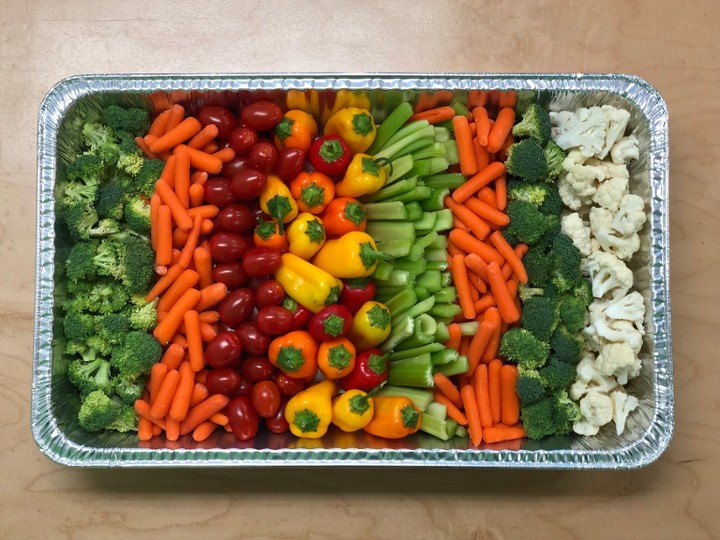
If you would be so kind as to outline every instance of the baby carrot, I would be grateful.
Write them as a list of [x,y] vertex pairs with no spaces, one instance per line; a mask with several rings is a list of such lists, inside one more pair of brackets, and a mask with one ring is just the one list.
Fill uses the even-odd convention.
[[165,363],[158,362],[152,366],[147,386],[149,394],[149,401],[151,404],[155,402],[157,394],[168,371],[168,367]]
[[514,108],[516,103],[517,96],[517,92],[514,90],[501,91],[498,98],[498,107],[501,108],[509,107],[510,108]]
[[210,417],[210,421],[217,425],[224,426],[228,424],[229,423],[229,419],[225,414],[221,413],[217,413]]
[[508,289],[505,281],[502,276],[500,268],[497,263],[493,261],[488,264],[487,271],[490,288],[495,298],[502,319],[508,323],[516,322],[520,318],[520,314]]
[[521,424],[518,424],[510,426],[503,424],[498,424],[484,430],[483,435],[483,440],[487,443],[495,443],[521,439],[527,437],[526,433]]
[[499,162],[493,162],[469,179],[452,193],[452,197],[457,203],[462,203],[483,187],[505,173],[505,167],[503,163]]
[[473,272],[477,274],[480,278],[487,282],[487,263],[480,256],[475,253],[469,253],[465,258],[465,263],[468,268]]
[[448,377],[440,373],[436,373],[433,377],[434,382],[439,391],[444,395],[457,407],[462,407],[462,401],[458,390]]
[[477,301],[474,304],[476,311],[479,314],[484,313],[488,309],[496,306],[495,298],[490,294],[485,294]]
[[458,115],[453,117],[452,123],[456,140],[461,171],[463,175],[475,175],[478,171],[478,167],[472,142],[472,136],[470,132],[468,120],[463,116]]
[[467,352],[472,339],[471,336],[462,336],[459,351],[458,351],[460,355],[467,355]]
[[180,434],[185,435],[191,432],[198,426],[223,409],[229,401],[227,397],[221,394],[214,394],[205,400],[189,410],[187,415],[180,425]]
[[167,367],[167,370],[178,369],[182,362],[185,355],[184,349],[179,344],[170,344],[165,351],[160,362]]
[[201,424],[193,430],[192,435],[193,440],[197,442],[202,442],[209,438],[218,426],[219,425],[211,421],[208,421]]
[[446,406],[447,410],[448,417],[455,421],[459,424],[463,426],[467,426],[468,422],[466,415],[450,400],[443,394],[439,391],[433,391],[434,400]]
[[[487,146],[489,153],[497,152],[501,148],[503,143],[511,131],[515,120],[515,112],[513,108],[505,107],[500,109],[493,125],[488,135],[488,142]],[[152,145],[150,150],[153,150]]]
[[169,130],[163,135],[149,145],[152,152],[160,152],[165,150],[169,150],[188,140],[201,131],[202,126],[196,118],[192,117],[186,118],[176,126]]
[[212,258],[209,250],[203,247],[198,247],[194,249],[193,258],[196,272],[199,274],[199,284],[201,289],[205,288],[213,284],[212,270],[213,272],[212,263]]
[[495,180],[495,184],[496,202],[497,208],[502,211],[506,210],[507,204],[507,189],[506,176],[503,174]]
[[185,145],[181,145],[177,147],[177,150],[184,149],[189,153],[191,165],[195,168],[211,174],[217,174],[221,171],[223,163],[219,158],[200,150],[195,149]]
[[202,216],[196,215],[193,220],[193,227],[189,235],[186,243],[182,250],[180,257],[177,264],[183,268],[187,268],[192,260],[194,252],[198,242],[201,231],[202,221]]
[[498,326],[492,336],[481,358],[481,363],[488,364],[497,357],[499,349],[500,339],[502,335],[507,329],[507,324],[503,320],[500,326]]
[[162,382],[154,402],[151,406],[151,416],[156,419],[160,419],[166,416],[171,404],[172,399],[180,379],[180,376],[178,370],[169,370]]
[[[489,186],[485,186],[478,192],[477,197],[480,201],[497,210],[497,198],[494,189]],[[468,201],[472,200],[471,197]]]
[[151,234],[151,244],[153,249],[156,250],[157,248],[158,222],[158,210],[162,203],[161,199],[157,194],[153,194],[150,199],[150,212]]
[[454,109],[448,106],[444,106],[426,110],[422,112],[414,114],[407,122],[412,122],[420,120],[426,120],[431,124],[437,124],[452,119],[456,114]]
[[174,128],[181,123],[185,115],[185,110],[183,106],[179,104],[173,104],[169,110],[169,114],[164,131],[158,135],[158,137],[163,135]]
[[172,220],[170,208],[166,205],[161,205],[158,210],[157,217],[157,247],[155,255],[155,264],[158,266],[166,266],[172,264]]
[[187,414],[194,385],[194,372],[189,362],[181,362],[179,369],[180,379],[172,400],[169,411],[169,418],[178,421],[182,421]]
[[164,419],[156,419],[151,416],[151,406],[146,400],[142,399],[137,399],[134,404],[134,409],[137,414],[139,418],[144,418],[164,430],[166,426],[166,423]]
[[458,300],[464,315],[466,319],[474,319],[475,313],[467,273],[467,268],[464,263],[464,255],[458,254],[453,257],[452,272],[453,281],[457,290]]
[[166,423],[165,438],[169,441],[177,441],[179,438],[179,426],[180,422],[176,420],[171,418],[167,418]]
[[152,122],[148,130],[147,135],[158,137],[164,134],[166,129],[169,118],[171,112],[170,108],[158,114],[156,118]]
[[222,163],[226,163],[233,160],[236,155],[235,150],[229,147],[220,150],[212,154],[215,157],[219,159]]
[[171,187],[165,181],[158,181],[156,184],[156,192],[161,198],[164,204],[168,206],[178,227],[184,230],[190,230],[193,224],[192,220],[188,213],[188,210],[184,207]]
[[[463,202],[470,210],[490,223],[502,227],[508,225],[510,221],[508,215],[487,203],[475,197],[470,197]],[[496,202],[496,198],[493,192],[491,199],[494,205]]]
[[475,392],[472,386],[468,384],[462,387],[461,392],[460,390],[466,416],[468,421],[468,429],[471,441],[474,446],[479,446],[482,441],[482,427]]
[[507,153],[510,147],[515,142],[514,138],[511,133],[507,137],[500,149],[496,154],[498,160],[505,162],[507,159]]
[[134,137],[134,139],[137,145],[143,153],[147,159],[157,159],[158,156],[151,152],[146,142],[143,137]]
[[451,231],[448,238],[460,249],[469,254],[474,253],[487,262],[495,262],[499,265],[504,263],[504,258],[492,247],[469,234],[469,233],[457,229]]
[[477,332],[473,337],[468,348],[467,354],[469,365],[468,371],[465,373],[469,376],[473,375],[481,359],[482,355],[495,332],[500,327],[500,317],[497,308],[491,307],[486,310]]
[[171,156],[166,162],[165,166],[162,171],[158,181],[163,181],[167,183],[171,188],[174,188],[175,178],[175,163],[176,159],[175,156]]
[[453,214],[453,228],[456,228],[462,230],[469,233],[469,229],[462,221],[457,215]]
[[208,173],[204,171],[194,171],[191,175],[191,184],[198,184],[202,186],[207,182],[208,178]]
[[201,215],[205,219],[214,219],[219,213],[219,208],[214,205],[205,205],[191,208],[188,211],[188,215],[192,218],[197,214]]
[[478,170],[481,171],[488,166],[491,162],[490,155],[488,152],[486,147],[481,145],[477,137],[473,137],[473,145],[478,165]]
[[445,206],[449,208],[452,212],[470,232],[480,240],[484,240],[490,232],[490,227],[484,219],[480,217],[465,206],[456,202],[448,195],[444,200]]
[[210,324],[218,322],[220,319],[218,311],[213,310],[210,310],[199,313],[199,321],[202,323]]
[[186,339],[184,335],[178,332],[176,332],[171,339],[170,343],[172,344],[176,344],[181,347],[184,351],[187,349],[187,343]]
[[175,304],[185,293],[189,289],[195,286],[199,279],[199,274],[195,271],[186,268],[182,273],[161,298],[156,307],[158,312],[169,312]]
[[201,149],[217,137],[219,131],[217,125],[213,124],[208,124],[197,134],[187,143],[189,147],[197,149]]
[[488,113],[486,107],[479,106],[472,109],[472,114],[476,127],[476,136],[481,147],[486,147],[488,143],[488,136],[490,129],[490,123]]
[[514,425],[519,421],[520,415],[520,407],[519,398],[515,387],[518,373],[516,366],[507,364],[502,366],[500,373],[501,395],[501,414],[502,422],[507,425]]
[[190,177],[190,162],[188,152],[180,151],[175,154],[175,184],[174,188],[176,196],[185,209],[188,209],[190,205],[189,197]]
[[186,338],[188,342],[188,348],[189,364],[193,372],[197,372],[204,368],[205,363],[203,355],[203,349],[198,312],[194,310],[189,310],[184,314],[184,319],[186,330]]
[[201,150],[204,152],[208,154],[212,154],[216,153],[219,149],[219,145],[214,141],[213,141],[204,146]]
[[153,435],[152,423],[147,419],[142,416],[138,418],[138,439],[141,441],[148,441],[152,439]]
[[162,345],[166,345],[172,338],[183,320],[185,312],[194,308],[201,298],[201,292],[193,288],[187,290],[179,300],[172,307],[165,318],[154,329],[153,334]]
[[492,423],[497,425],[501,420],[501,399],[500,376],[500,372],[503,364],[501,360],[496,358],[491,361],[488,365],[488,390]]
[[[476,291],[480,294],[484,295],[488,291],[486,282],[475,273],[468,271],[468,279],[470,283]],[[474,302],[478,301],[480,298],[478,295],[478,298],[474,299]]]
[[158,280],[145,297],[146,302],[150,302],[156,298],[171,286],[180,275],[182,273],[183,269],[176,265],[170,267],[164,275],[158,279]]
[[218,332],[215,327],[218,325],[213,325],[206,323],[201,322],[199,325],[200,329],[200,333],[202,342],[207,343],[211,341],[216,337]]
[[500,231],[495,231],[490,236],[490,241],[500,254],[504,257],[506,261],[520,281],[525,285],[528,281],[528,275],[521,260],[517,255],[513,247],[509,244]]
[[194,382],[193,388],[191,396],[190,407],[194,407],[195,406],[209,397],[209,393],[205,384],[200,382]]
[[493,423],[489,395],[488,366],[485,364],[478,365],[473,378],[473,384],[476,396],[476,400],[478,404],[479,413],[482,427],[485,428],[490,427]]
[[203,288],[200,292],[201,295],[195,309],[199,312],[204,311],[209,308],[214,306],[222,301],[228,295],[228,287],[223,283],[215,283],[207,287]]
[[443,345],[448,348],[458,350],[459,348],[462,335],[460,326],[456,323],[452,323],[448,325],[449,340]]
[[203,184],[197,183],[192,183],[188,190],[190,207],[197,207],[203,204],[204,197],[204,188]]

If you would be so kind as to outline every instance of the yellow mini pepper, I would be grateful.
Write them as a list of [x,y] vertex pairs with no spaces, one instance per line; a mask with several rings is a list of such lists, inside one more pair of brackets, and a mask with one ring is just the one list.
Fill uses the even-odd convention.
[[327,272],[291,253],[284,253],[281,258],[281,265],[274,275],[275,279],[281,284],[285,291],[291,298],[311,311],[316,313],[326,306],[338,302],[342,286],[341,282]]
[[363,428],[372,420],[374,412],[374,406],[372,397],[367,393],[358,389],[351,389],[335,399],[333,403],[332,412],[332,423],[344,432],[354,432]]
[[402,397],[376,396],[374,400],[374,414],[372,420],[363,428],[367,432],[376,436],[391,439],[399,439],[418,431],[420,427],[422,413],[418,410],[410,399]]
[[370,276],[374,271],[379,260],[390,260],[390,256],[378,250],[374,239],[367,233],[360,231],[351,231],[336,239],[327,240],[314,258],[313,263],[338,278],[358,278]]
[[353,154],[365,152],[374,141],[377,129],[373,118],[371,114],[368,110],[354,107],[349,107],[340,110],[330,117],[325,125],[324,134],[329,135],[333,134],[338,135],[344,139]]
[[383,187],[386,181],[387,175],[384,167],[370,156],[365,154],[360,153],[355,155],[350,163],[342,180],[335,186],[337,195],[341,197],[346,197],[357,198],[364,195],[374,193]]
[[336,92],[323,92],[321,104],[322,118],[322,123],[325,124],[329,118],[344,108],[352,107],[369,110],[371,105],[368,91],[362,90],[356,90],[342,89]]
[[313,256],[320,250],[325,241],[325,229],[322,220],[314,215],[306,212],[299,214],[295,220],[289,225],[287,234],[289,245],[289,252],[305,260],[309,260]]
[[298,437],[303,438],[316,439],[322,437],[327,431],[332,419],[332,399],[337,391],[337,385],[332,381],[326,379],[292,396],[285,407],[285,417],[290,427],[291,432]]
[[389,309],[382,303],[375,301],[367,301],[353,317],[353,321],[348,335],[358,351],[362,351],[376,346],[383,342],[388,336],[391,330],[391,315]]
[[259,198],[260,208],[277,223],[280,234],[284,234],[284,228],[283,224],[291,221],[298,215],[298,206],[287,185],[278,177],[272,174],[267,174],[267,182]]

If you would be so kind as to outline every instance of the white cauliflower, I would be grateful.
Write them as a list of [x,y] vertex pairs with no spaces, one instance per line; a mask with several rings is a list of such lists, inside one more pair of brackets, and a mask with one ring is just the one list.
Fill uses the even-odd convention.
[[609,393],[618,387],[618,383],[614,378],[603,375],[598,371],[595,365],[596,356],[591,352],[587,351],[576,367],[576,380],[571,386],[569,392],[572,399],[578,400],[591,391],[605,393]]
[[571,238],[574,244],[579,250],[582,255],[586,257],[590,255],[592,251],[590,228],[583,221],[577,212],[561,217],[561,232]]
[[601,251],[595,251],[587,258],[584,270],[588,273],[592,281],[593,296],[597,298],[603,297],[609,294],[613,298],[621,296],[625,296],[633,284],[633,276],[632,271],[628,268],[624,262],[617,258],[614,254]]
[[625,164],[634,159],[639,159],[639,142],[635,135],[630,135],[619,140],[611,147],[610,154],[613,163],[618,164]]
[[629,395],[622,391],[618,390],[613,392],[610,396],[613,402],[613,420],[615,424],[615,431],[618,436],[624,432],[627,418],[631,412],[635,410],[639,405],[639,401],[635,396]]
[[623,136],[630,116],[627,111],[606,105],[601,107],[581,108],[574,112],[567,111],[555,112],[550,112],[552,127],[551,134],[556,143],[565,150],[572,148],[578,148],[585,157],[597,157],[604,158],[618,139]]
[[582,416],[581,420],[574,422],[572,430],[579,434],[591,436],[597,434],[599,428],[610,422],[613,418],[613,403],[609,396],[594,391],[589,393],[581,399],[579,405]]
[[591,165],[600,168],[604,171],[604,177],[606,181],[613,178],[624,178],[629,179],[629,172],[626,165],[622,164],[615,164],[609,161],[595,158],[590,158],[585,161],[585,165]]
[[625,343],[630,346],[635,354],[639,354],[643,344],[643,335],[630,321],[606,319],[598,315],[593,305],[590,306],[590,324],[581,331],[586,339],[586,346],[591,350],[600,352],[604,346],[610,343]]
[[592,201],[599,206],[608,210],[614,213],[618,213],[622,199],[628,192],[629,182],[628,178],[616,177],[605,181],[600,184],[592,198]]
[[615,143],[620,140],[623,136],[627,127],[630,118],[630,114],[627,110],[621,109],[608,105],[603,105],[601,108],[608,121],[608,125],[606,130],[605,143],[602,150],[597,156],[604,159],[608,154]]
[[616,298],[609,302],[604,309],[604,315],[610,319],[631,321],[640,332],[644,332],[645,303],[641,293],[634,291],[626,295]]
[[639,232],[642,228],[647,218],[644,208],[644,201],[640,196],[632,194],[627,194],[622,197],[618,210],[613,219],[612,224],[613,229],[614,229],[624,236],[629,236]]
[[616,214],[605,208],[597,207],[593,207],[590,211],[590,219],[591,231],[593,235],[597,240],[602,250],[608,252],[612,253],[622,260],[627,260],[631,259],[632,255],[640,249],[640,241],[639,236],[635,233],[624,235],[614,227],[614,219]]
[[591,197],[595,194],[597,187],[596,183],[603,180],[605,176],[604,172],[601,168],[593,166],[585,165],[577,159],[578,154],[577,151],[572,151],[564,161],[563,166],[564,171],[561,175],[558,185],[559,192],[564,204],[573,210],[578,210],[589,202]]
[[595,364],[596,369],[603,375],[610,377],[615,377],[618,383],[622,385],[627,384],[628,380],[637,377],[640,373],[641,363],[631,347],[626,343],[607,343],[602,348],[596,359]]

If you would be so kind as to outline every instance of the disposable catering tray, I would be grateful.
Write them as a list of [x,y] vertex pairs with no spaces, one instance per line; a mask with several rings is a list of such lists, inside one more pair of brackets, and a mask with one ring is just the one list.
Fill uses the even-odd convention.
[[[668,181],[668,110],[657,90],[636,76],[611,74],[367,74],[360,75],[258,74],[156,75],[114,74],[76,76],[60,81],[48,92],[39,109],[36,280],[31,428],[40,450],[57,463],[83,467],[234,467],[309,466],[426,466],[553,469],[625,469],[645,466],[659,457],[671,440],[674,425],[669,274]],[[644,198],[649,219],[641,232],[641,250],[633,259],[636,288],[646,297],[646,316],[641,375],[629,384],[629,391],[640,399],[640,406],[630,417],[624,435],[616,436],[611,423],[595,437],[571,436],[471,447],[467,439],[455,438],[446,443],[422,432],[398,441],[379,439],[364,433],[348,434],[332,430],[322,440],[298,440],[290,435],[276,435],[262,430],[255,439],[246,443],[221,430],[201,444],[186,436],[173,443],[160,438],[141,444],[134,434],[86,433],[77,424],[78,397],[63,375],[69,359],[64,355],[63,331],[58,325],[58,305],[63,293],[61,265],[69,244],[56,220],[54,187],[80,146],[83,118],[111,104],[141,106],[152,112],[166,108],[168,103],[182,103],[191,114],[207,103],[236,107],[261,96],[285,104],[288,90],[303,90],[305,99],[323,109],[349,93],[366,93],[378,122],[401,101],[415,101],[419,94],[448,91],[461,98],[472,90],[517,90],[521,99],[535,98],[554,110],[609,104],[631,111],[630,128],[640,140],[640,159],[630,164],[631,190]]]

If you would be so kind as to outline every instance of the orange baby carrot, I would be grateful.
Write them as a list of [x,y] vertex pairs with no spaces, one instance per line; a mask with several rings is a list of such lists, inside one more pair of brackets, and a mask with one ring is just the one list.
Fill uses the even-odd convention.
[[181,423],[180,430],[180,435],[185,435],[189,433],[202,423],[206,421],[215,414],[221,411],[226,406],[229,401],[228,397],[221,394],[214,394],[205,400],[189,410],[187,415]]
[[212,270],[213,272],[212,263],[212,258],[209,250],[203,247],[198,247],[194,250],[193,257],[196,272],[199,274],[199,283],[201,290],[213,284]]
[[169,108],[157,115],[157,116],[152,122],[148,130],[147,135],[158,137],[164,134],[166,129],[169,118],[171,112]]
[[157,221],[157,247],[155,255],[155,264],[158,266],[164,266],[172,264],[172,220],[170,208],[166,205],[161,205],[158,210]]
[[456,323],[452,323],[448,325],[449,340],[443,345],[448,348],[458,350],[459,348],[462,335],[460,326]]
[[[447,250],[448,254],[451,258],[457,255],[461,255],[465,256],[465,252],[457,247],[452,241],[448,241],[448,246]],[[450,266],[450,270],[452,270],[452,261],[449,261]]]
[[150,372],[150,375],[147,386],[149,393],[149,401],[151,404],[155,402],[157,394],[168,371],[168,365],[159,362],[153,365]]
[[507,160],[507,155],[509,148],[515,142],[514,138],[511,133],[507,137],[500,149],[497,153],[497,159],[504,162]]
[[476,155],[476,159],[478,163],[478,170],[481,171],[488,166],[491,162],[490,155],[487,150],[485,146],[481,146],[476,136],[473,139],[473,147]]
[[177,441],[179,438],[179,428],[180,422],[169,417],[166,421],[166,425],[165,436],[168,441]]
[[444,200],[445,206],[449,208],[452,212],[472,234],[481,240],[484,240],[490,232],[490,227],[485,220],[463,205],[456,202],[448,195]]
[[480,256],[475,253],[469,253],[465,258],[465,263],[468,268],[486,282],[487,282],[487,263]]
[[158,426],[162,429],[165,429],[166,424],[164,419],[156,419],[151,416],[151,405],[144,399],[137,399],[134,404],[134,409],[138,416],[145,419]]
[[495,298],[502,319],[508,323],[516,322],[520,318],[520,314],[507,287],[506,283],[502,276],[500,268],[496,262],[490,262],[487,267],[488,281],[491,290]]
[[477,332],[470,343],[467,352],[469,367],[466,373],[469,377],[473,375],[481,359],[483,353],[487,347],[494,334],[500,326],[500,317],[497,308],[491,307],[486,310]]
[[189,197],[190,177],[190,162],[188,152],[180,151],[175,154],[175,184],[174,188],[176,196],[184,208],[188,209],[190,205]]
[[175,163],[176,159],[175,156],[171,156],[166,162],[165,166],[157,182],[162,181],[166,182],[169,187],[174,188],[175,178]]
[[475,319],[475,312],[473,304],[473,300],[470,291],[470,285],[468,280],[467,271],[464,261],[464,255],[458,254],[453,257],[452,272],[453,281],[457,290],[458,300],[463,313],[466,319]]
[[483,435],[483,440],[487,443],[496,443],[522,439],[528,436],[520,423],[510,426],[503,424],[498,424],[484,430]]
[[497,162],[493,162],[469,179],[452,193],[452,197],[457,203],[462,203],[483,187],[505,173],[505,167],[503,163]]
[[173,190],[165,181],[158,181],[156,184],[156,192],[161,198],[164,204],[168,206],[178,227],[184,230],[191,230],[193,223],[188,211],[182,204]]
[[193,220],[193,227],[189,235],[186,243],[182,250],[180,257],[177,264],[183,268],[187,268],[192,260],[194,252],[198,242],[201,231],[202,221],[202,216],[196,215]]
[[201,215],[205,219],[214,219],[219,213],[219,208],[214,205],[205,205],[191,208],[188,211],[189,216],[192,218],[196,215]]
[[431,124],[437,124],[452,119],[456,113],[452,107],[446,106],[426,110],[422,112],[414,114],[407,122],[412,122],[420,120],[426,120]]
[[495,180],[496,205],[499,210],[505,211],[507,206],[507,184],[505,175],[502,175]]
[[187,290],[179,300],[172,307],[163,321],[158,324],[152,333],[162,345],[166,345],[172,338],[183,320],[185,312],[194,308],[201,298],[201,292],[192,288]]
[[515,387],[518,373],[517,366],[507,364],[502,366],[500,373],[501,395],[501,414],[502,422],[507,425],[514,425],[519,421],[520,415],[520,407],[519,398]]
[[490,427],[493,423],[490,403],[488,373],[488,366],[485,364],[478,365],[473,378],[473,383],[480,416],[481,424],[483,428]]
[[217,142],[214,141],[209,143],[201,149],[204,152],[208,154],[212,154],[216,153],[219,149],[219,144],[218,146]]
[[141,441],[148,441],[152,439],[153,435],[152,423],[147,419],[142,416],[138,418],[138,439]]
[[189,147],[197,149],[202,149],[216,137],[217,137],[219,131],[217,125],[213,124],[208,124],[197,134],[187,143]]
[[182,272],[184,270],[176,265],[170,267],[164,275],[158,279],[158,280],[145,297],[146,302],[150,302],[156,298],[172,285]]
[[188,190],[190,207],[197,207],[203,204],[204,198],[204,188],[203,184],[199,183],[194,183],[190,185]]
[[[470,210],[490,223],[502,227],[508,225],[510,221],[508,215],[487,203],[475,197],[470,197],[463,202]],[[494,205],[496,202],[496,198],[494,192],[491,199]]]
[[[487,286],[486,282],[475,273],[468,271],[468,278],[470,283],[475,289],[479,294],[483,294],[487,293]],[[480,299],[478,298],[474,299],[474,302],[476,302]]]
[[[513,108],[505,107],[500,109],[493,125],[488,135],[488,141],[487,146],[489,153],[497,152],[501,148],[503,143],[511,131],[515,120],[515,112]],[[153,150],[152,145],[150,150]]]
[[189,408],[191,398],[194,384],[194,377],[195,373],[192,368],[189,362],[182,362],[179,368],[180,379],[172,400],[169,411],[169,417],[174,420],[178,421],[182,421],[185,417]]
[[204,368],[205,362],[203,354],[203,349],[198,312],[194,310],[190,310],[185,313],[184,318],[186,333],[186,338],[188,342],[188,354],[190,362],[190,366],[193,372],[197,372]]
[[494,248],[483,242],[466,232],[457,229],[451,231],[448,238],[460,249],[468,253],[474,253],[487,262],[495,262],[498,264],[504,264],[504,258]]
[[467,352],[472,338],[469,336],[462,336],[460,344],[459,353],[461,355],[467,355]]
[[170,344],[165,351],[160,362],[167,367],[167,370],[175,369],[179,368],[182,362],[185,355],[185,351],[180,345],[176,344]]
[[214,310],[203,311],[203,312],[199,313],[199,321],[202,323],[210,324],[218,322],[220,319],[219,312]]
[[200,290],[201,296],[195,308],[198,312],[203,311],[220,303],[228,294],[228,287],[223,283],[215,283]]
[[160,152],[165,150],[169,150],[188,140],[201,131],[202,126],[196,118],[192,117],[186,118],[176,126],[169,130],[163,135],[149,145],[152,152]]
[[193,430],[192,435],[193,440],[197,442],[202,442],[209,438],[218,426],[217,424],[211,421],[208,421],[201,424]]
[[458,152],[460,167],[462,174],[467,176],[476,174],[478,170],[477,162],[472,141],[472,137],[467,118],[463,116],[458,115],[453,117],[452,121]]
[[185,115],[185,110],[183,106],[179,104],[173,104],[169,110],[169,116],[166,125],[165,130],[157,136],[161,136],[174,128],[181,123]]
[[178,332],[176,332],[171,339],[170,343],[172,344],[176,344],[181,347],[184,351],[187,349],[187,343],[186,339],[184,335]]
[[225,426],[229,423],[229,419],[225,414],[221,413],[217,413],[210,417],[210,421],[217,425],[221,426]]
[[453,227],[456,228],[469,232],[469,228],[462,221],[457,215],[453,214]]
[[215,157],[219,159],[222,163],[226,163],[233,160],[236,156],[235,150],[229,147],[226,147],[212,154]]
[[151,407],[151,416],[156,419],[164,418],[167,414],[174,394],[180,379],[180,376],[178,370],[169,370],[163,380],[156,397]]
[[501,360],[496,358],[491,361],[488,365],[488,390],[492,423],[497,425],[501,420],[501,398],[500,371],[503,364]]
[[[477,197],[480,201],[497,210],[497,198],[494,189],[489,186],[485,186],[478,192]],[[472,200],[471,197],[468,201]]]
[[509,244],[500,231],[495,231],[490,236],[490,240],[493,245],[504,258],[520,281],[525,285],[528,281],[528,275],[521,260],[517,255],[513,247]]
[[157,159],[158,156],[151,152],[147,144],[143,138],[138,136],[134,138],[137,145],[143,153],[147,159]]
[[480,106],[475,108],[472,110],[472,114],[476,127],[476,136],[481,147],[486,147],[488,143],[488,136],[490,129],[490,122],[487,110],[485,107]]
[[212,174],[216,174],[220,173],[223,163],[220,159],[212,155],[197,149],[191,148],[185,145],[181,145],[177,147],[178,150],[184,149],[189,153],[191,165],[195,168]]
[[195,271],[186,268],[178,277],[161,298],[156,307],[158,312],[169,312],[175,304],[185,293],[189,289],[195,286],[199,279],[199,274]]
[[457,407],[462,407],[462,401],[458,390],[449,378],[441,373],[436,373],[433,377],[434,382],[439,391],[444,395]]
[[482,441],[482,426],[480,418],[478,406],[474,390],[472,386],[468,384],[462,387],[461,391],[460,391],[464,407],[465,414],[468,421],[468,429],[471,441],[474,446],[479,446]]
[[474,306],[476,310],[476,313],[480,314],[485,312],[488,309],[496,306],[495,300],[491,293],[490,294],[486,294],[482,296],[479,300],[474,303]]
[[514,108],[516,103],[517,96],[517,92],[514,90],[507,90],[500,92],[498,100],[498,107],[501,108],[509,107],[510,108]]
[[447,410],[448,417],[455,421],[460,425],[467,426],[468,422],[466,415],[450,400],[443,394],[437,390],[433,392],[434,400],[446,406]]
[[158,221],[158,210],[162,203],[161,199],[157,194],[153,194],[150,199],[150,212],[151,234],[151,243],[153,250],[157,249]]
[[203,343],[208,343],[216,337],[218,332],[215,327],[218,325],[213,325],[206,323],[201,322],[199,326],[200,330],[201,339]]
[[468,95],[466,106],[470,109],[480,106],[484,106],[487,101],[487,95],[485,91],[479,90],[469,90]]
[[190,408],[195,406],[206,399],[209,394],[207,388],[205,384],[200,382],[195,382],[193,386],[190,403]]
[[194,171],[191,175],[191,184],[198,184],[202,186],[207,182],[208,178],[208,173],[204,171]]

